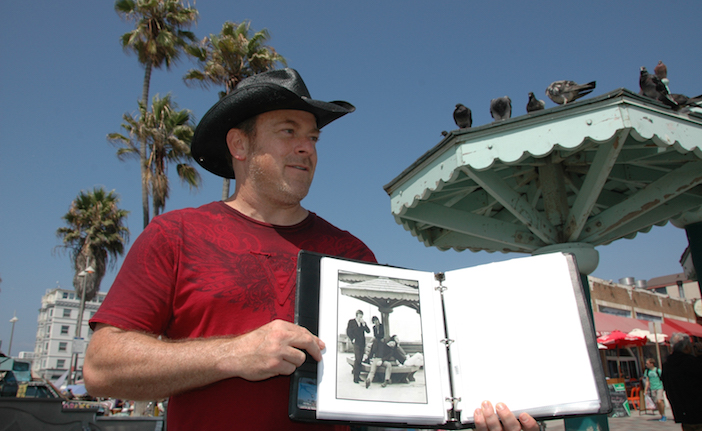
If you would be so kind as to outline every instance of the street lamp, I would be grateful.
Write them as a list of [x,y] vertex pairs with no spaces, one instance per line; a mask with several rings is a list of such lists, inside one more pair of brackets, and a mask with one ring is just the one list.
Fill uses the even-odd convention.
[[[78,345],[81,340],[81,335],[85,302],[85,297],[87,280],[87,276],[95,272],[95,269],[91,266],[89,266],[77,275],[82,278],[82,289],[77,320],[75,334],[72,349],[72,355],[76,355],[73,362],[74,365],[73,370],[77,374],[79,354],[82,353],[82,349],[78,348]],[[69,373],[69,384],[75,383],[75,379],[73,373]]]
[[11,335],[8,348],[8,357],[11,357],[11,351],[13,339],[15,324],[19,319],[16,316],[16,310],[13,314],[13,318],[8,321],[12,323]]

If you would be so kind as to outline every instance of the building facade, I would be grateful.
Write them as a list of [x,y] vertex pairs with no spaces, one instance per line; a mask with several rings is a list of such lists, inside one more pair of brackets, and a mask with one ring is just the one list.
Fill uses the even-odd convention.
[[[592,309],[595,315],[595,324],[598,335],[604,335],[614,329],[627,333],[633,328],[650,329],[646,322],[659,322],[660,333],[667,338],[674,332],[686,332],[692,336],[702,340],[702,315],[698,314],[695,307],[700,301],[700,291],[698,282],[690,279],[681,273],[644,281],[631,278],[621,279],[618,283],[588,276]],[[605,350],[600,350],[602,363],[607,377],[631,379],[635,380],[640,378],[644,369],[643,358],[652,358],[658,364],[664,362],[669,352],[666,344],[649,342],[644,346]],[[616,316],[616,319],[609,319],[605,316]],[[679,325],[686,325],[682,329]]]
[[78,370],[82,369],[85,348],[92,334],[88,324],[89,320],[96,312],[107,294],[100,292],[90,301],[86,301],[81,326],[80,339],[76,340],[76,328],[80,304],[80,299],[73,290],[56,288],[47,290],[46,294],[42,297],[42,304],[39,312],[35,347],[32,370],[34,375],[55,381],[68,371],[73,366],[73,354],[78,352]]
[[592,276],[588,277],[593,311],[649,321],[665,322],[665,317],[697,324],[697,316],[694,310],[694,303],[700,299],[700,289],[697,281],[687,280],[682,273],[653,279],[647,282],[635,281],[631,279],[621,279],[619,283],[602,280]]

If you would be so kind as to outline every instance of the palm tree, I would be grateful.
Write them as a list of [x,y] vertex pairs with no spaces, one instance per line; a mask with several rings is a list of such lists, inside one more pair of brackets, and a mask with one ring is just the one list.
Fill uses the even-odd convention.
[[[207,89],[211,85],[224,86],[224,91],[219,93],[221,98],[229,94],[242,79],[263,72],[274,69],[277,62],[286,65],[286,60],[271,47],[264,44],[270,39],[270,34],[266,29],[253,33],[248,20],[238,24],[227,21],[223,26],[220,34],[207,36],[197,45],[191,45],[185,51],[198,60],[199,69],[190,69],[183,78],[186,84],[196,83]],[[222,200],[229,198],[229,191],[230,179],[224,179]]]
[[[77,296],[82,296],[83,285],[85,287],[85,300],[89,301],[97,294],[102,279],[108,266],[114,267],[117,257],[123,254],[125,246],[129,239],[129,230],[125,225],[127,216],[129,212],[118,207],[119,198],[114,191],[107,192],[102,188],[96,188],[91,192],[81,191],[77,197],[71,204],[70,209],[62,218],[68,226],[57,229],[57,236],[63,240],[60,247],[70,251],[75,274],[73,280]],[[95,271],[84,276],[78,275],[91,265]]]
[[168,163],[176,163],[177,173],[182,182],[187,183],[191,188],[198,188],[200,184],[200,176],[195,167],[188,163],[192,158],[190,151],[190,144],[194,131],[194,127],[189,110],[178,110],[177,104],[172,101],[170,94],[162,98],[154,96],[151,111],[147,111],[146,106],[139,102],[140,117],[136,118],[129,114],[124,114],[122,128],[128,132],[127,136],[117,133],[108,134],[108,140],[114,144],[122,146],[118,150],[117,154],[120,159],[132,156],[136,157],[140,156],[139,144],[144,143],[147,149],[146,178],[149,191],[153,198],[153,205],[154,215],[159,215],[165,207],[170,188],[167,173]]
[[[186,29],[196,22],[198,15],[197,9],[186,6],[179,0],[116,0],[115,5],[115,11],[125,20],[135,22],[135,29],[121,36],[120,40],[124,50],[131,51],[137,54],[139,62],[145,66],[145,73],[141,101],[144,106],[148,105],[150,81],[152,68],[160,68],[165,65],[167,69],[178,59],[182,50],[191,42],[195,40],[194,34]],[[146,159],[146,143],[140,143],[140,153],[142,184],[142,201],[144,217],[144,228],[149,223],[149,210]]]

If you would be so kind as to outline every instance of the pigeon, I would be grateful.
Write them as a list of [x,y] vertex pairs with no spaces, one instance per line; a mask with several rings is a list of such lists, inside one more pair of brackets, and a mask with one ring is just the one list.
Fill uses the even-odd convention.
[[526,111],[529,113],[545,109],[545,102],[536,98],[533,92],[529,92],[528,95],[528,102],[526,106]]
[[659,60],[657,65],[655,66],[654,71],[655,75],[660,79],[662,80],[667,79],[667,68],[665,64],[661,61]]
[[495,121],[505,120],[511,118],[511,99],[507,96],[496,98],[497,99],[492,99],[490,103],[490,112]]
[[454,120],[457,126],[462,129],[470,128],[472,124],[472,114],[471,110],[462,104],[458,103],[453,113]]
[[441,135],[444,137],[448,136],[448,132],[444,130],[444,131],[441,132]]
[[690,106],[699,104],[702,100],[702,95],[690,98],[682,94],[677,94],[673,93],[669,96],[680,106]]
[[667,78],[667,67],[660,59],[657,64],[654,68],[654,72],[655,74],[661,81],[665,86],[668,91],[669,93],[670,91],[668,86],[669,82]]
[[651,75],[643,65],[640,69],[640,77],[639,81],[640,87],[640,94],[663,103],[675,109],[679,108],[678,104],[670,95],[664,83],[655,75]]
[[596,86],[596,81],[588,82],[590,83],[580,85],[573,81],[567,80],[560,80],[552,83],[548,86],[545,92],[548,97],[555,103],[560,105],[572,102],[588,94],[594,90]]

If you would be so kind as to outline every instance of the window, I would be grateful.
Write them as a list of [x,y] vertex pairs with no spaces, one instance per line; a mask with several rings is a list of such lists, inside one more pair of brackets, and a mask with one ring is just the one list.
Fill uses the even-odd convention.
[[683,282],[678,280],[677,283],[678,290],[678,294],[680,298],[685,298],[685,292],[683,284]]
[[63,309],[63,317],[66,318],[70,318],[71,316],[71,310],[69,309]]
[[67,335],[69,330],[69,326],[66,325],[62,325],[61,328],[61,335]]
[[58,351],[61,352],[66,352],[67,350],[67,342],[60,342],[59,344]]
[[65,359],[58,359],[56,363],[58,369],[62,369],[65,368]]
[[629,310],[599,305],[598,307],[598,311],[603,313],[625,317],[631,317],[631,313]]
[[642,320],[644,320],[654,322],[662,322],[662,317],[639,312],[636,313],[636,318]]
[[62,294],[63,299],[67,299],[68,297],[68,292],[63,292],[63,296]]

